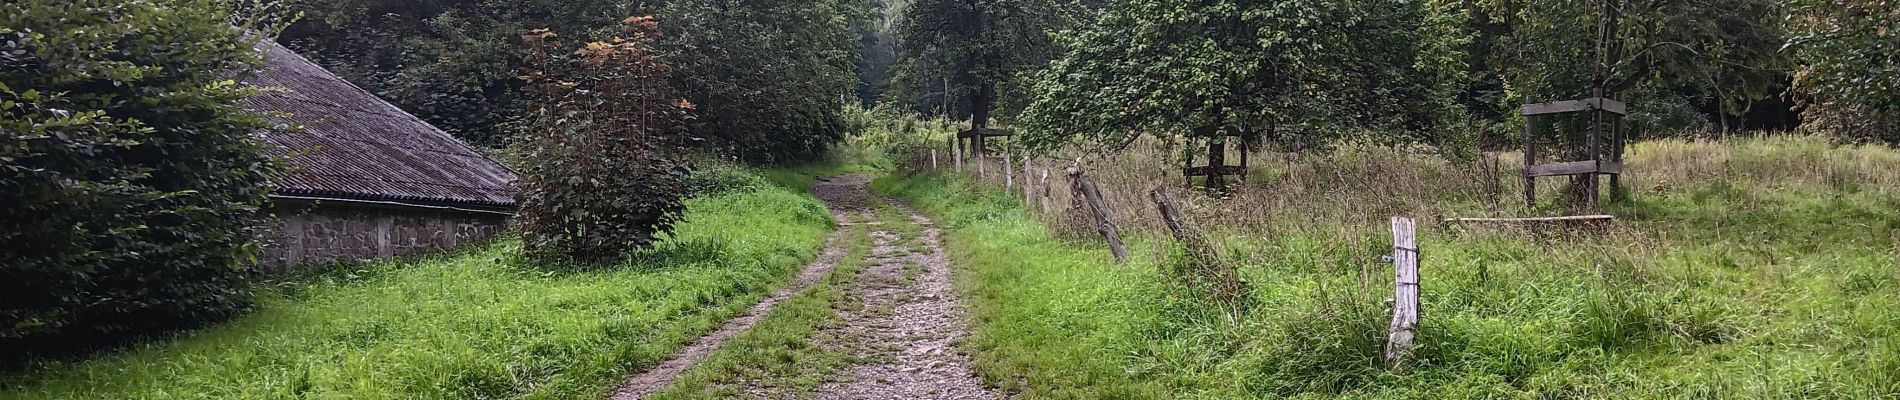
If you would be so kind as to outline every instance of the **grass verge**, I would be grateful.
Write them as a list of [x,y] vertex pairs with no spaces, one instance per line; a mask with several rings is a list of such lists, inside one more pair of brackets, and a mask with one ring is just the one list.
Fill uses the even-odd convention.
[[865,265],[871,246],[866,225],[845,227],[850,244],[845,255],[833,271],[813,286],[781,303],[754,327],[740,334],[688,370],[666,388],[652,395],[651,399],[705,399],[741,397],[788,398],[811,392],[852,361],[850,354],[825,345],[819,333],[826,325],[838,323],[837,309],[853,306],[845,289]]
[[1418,354],[1404,369],[1389,369],[1380,363],[1391,283],[1390,267],[1377,260],[1391,245],[1382,225],[1327,222],[1262,230],[1212,232],[1250,284],[1250,312],[1233,318],[1178,289],[1159,267],[1175,261],[1168,247],[1136,236],[1130,243],[1138,252],[1131,263],[1115,265],[1095,241],[1071,242],[1054,238],[1011,197],[958,178],[917,176],[882,178],[872,188],[911,199],[945,228],[945,246],[959,266],[959,287],[970,296],[974,331],[969,342],[986,382],[1040,398],[1900,398],[1900,283],[1897,216],[1900,201],[1849,185],[1777,185],[1724,176],[1671,182],[1669,188],[1639,192],[1611,210],[1626,217],[1611,234],[1528,237],[1509,231],[1464,230],[1435,224],[1422,225],[1424,316]]
[[169,399],[186,398],[433,399],[510,398],[543,399],[597,398],[611,390],[630,371],[655,364],[696,337],[745,310],[816,255],[832,223],[820,202],[801,191],[775,187],[690,200],[688,213],[671,239],[657,248],[639,253],[623,268],[581,272],[548,272],[526,265],[512,265],[520,244],[512,239],[457,254],[371,266],[376,271],[356,280],[320,279],[299,288],[262,294],[255,312],[223,324],[83,360],[46,362],[0,380],[0,399]]

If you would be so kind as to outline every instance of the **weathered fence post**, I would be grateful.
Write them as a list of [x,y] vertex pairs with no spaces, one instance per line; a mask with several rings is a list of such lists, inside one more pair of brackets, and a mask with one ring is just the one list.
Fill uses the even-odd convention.
[[1103,235],[1111,252],[1118,262],[1125,262],[1128,255],[1127,250],[1121,239],[1117,228],[1112,221],[1109,210],[1096,185],[1082,173],[1079,165],[1073,165],[1066,170],[1072,181],[1072,188],[1081,193],[1089,208],[1097,231]]
[[1391,222],[1394,245],[1393,259],[1395,271],[1395,295],[1393,299],[1393,317],[1389,328],[1388,339],[1385,349],[1385,360],[1388,366],[1397,367],[1410,355],[1414,346],[1414,332],[1419,321],[1419,292],[1418,249],[1415,238],[1415,224],[1412,219],[1404,217],[1392,217]]
[[1022,186],[1024,205],[1026,211],[1033,211],[1033,195],[1032,197],[1034,183],[1032,177],[1033,170],[1031,157],[1025,152],[1022,158]]
[[1047,214],[1051,212],[1052,202],[1052,190],[1050,181],[1048,168],[1041,169],[1040,177],[1042,189],[1041,205],[1043,213]]
[[934,148],[930,148],[930,160],[931,170],[934,171],[938,169],[938,151]]
[[1208,283],[1213,285],[1220,300],[1228,306],[1239,310],[1244,289],[1236,271],[1223,263],[1217,251],[1203,234],[1186,226],[1186,218],[1178,205],[1167,193],[1164,186],[1159,186],[1151,191],[1150,195],[1170,232],[1185,247],[1193,261],[1196,272]]
[[1012,158],[1009,151],[1006,150],[1003,154],[1004,168],[1005,194],[1011,194],[1014,189],[1014,172]]
[[[952,146],[955,171],[959,173],[963,172],[964,156],[960,143]],[[951,142],[955,143],[956,139],[953,137]]]

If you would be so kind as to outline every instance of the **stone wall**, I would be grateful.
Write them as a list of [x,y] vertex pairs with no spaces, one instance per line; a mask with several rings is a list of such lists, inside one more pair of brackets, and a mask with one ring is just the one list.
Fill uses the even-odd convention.
[[259,258],[259,268],[268,273],[282,273],[299,265],[322,264],[340,261],[384,260],[398,257],[418,255],[463,244],[482,242],[502,231],[508,223],[507,215],[418,208],[351,205],[347,204],[274,201],[270,209],[277,220],[261,232],[263,248]]

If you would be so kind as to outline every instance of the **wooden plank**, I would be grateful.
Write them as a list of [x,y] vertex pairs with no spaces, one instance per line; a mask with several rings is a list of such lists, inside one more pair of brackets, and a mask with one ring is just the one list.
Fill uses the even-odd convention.
[[1218,172],[1222,175],[1244,175],[1246,171],[1244,167],[1236,166],[1205,166],[1201,167],[1189,167],[1183,169],[1183,174],[1190,177],[1195,176],[1208,176],[1210,170]]
[[1521,107],[1521,114],[1526,116],[1565,113],[1597,110],[1599,109],[1620,115],[1626,114],[1626,104],[1616,100],[1603,98],[1589,98],[1578,100],[1569,100],[1532,104],[1527,104]]
[[1418,265],[1419,252],[1415,238],[1415,223],[1411,218],[1401,217],[1392,217],[1391,223],[1394,245],[1393,261],[1395,270],[1395,292],[1393,303],[1393,317],[1388,329],[1388,341],[1385,348],[1385,360],[1388,366],[1399,367],[1411,353],[1414,346],[1415,331],[1419,321],[1419,285],[1420,279]]
[[972,138],[980,135],[984,137],[989,137],[1012,136],[1013,132],[1007,129],[989,128],[974,128],[976,129],[965,130],[957,133],[957,138]]
[[1524,175],[1528,177],[1555,176],[1580,175],[1592,173],[1621,174],[1621,163],[1610,161],[1574,161],[1572,162],[1564,162],[1543,164],[1526,167]]
[[1442,220],[1449,223],[1472,222],[1522,223],[1578,222],[1605,221],[1610,221],[1615,219],[1614,215],[1580,215],[1576,216],[1536,217],[1516,217],[1494,218],[1479,217],[1471,218],[1446,218]]

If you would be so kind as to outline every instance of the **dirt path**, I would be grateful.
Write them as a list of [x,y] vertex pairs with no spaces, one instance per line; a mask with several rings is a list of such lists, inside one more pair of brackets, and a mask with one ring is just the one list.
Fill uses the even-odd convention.
[[[828,236],[821,255],[805,266],[791,283],[763,299],[743,315],[729,320],[718,329],[697,339],[665,361],[628,379],[609,399],[614,400],[631,400],[641,398],[666,386],[691,366],[738,334],[752,327],[782,301],[807,289],[833,270],[845,253],[846,241],[852,240],[844,229],[839,229]],[[824,201],[836,221],[850,221],[853,213],[868,213],[867,207],[873,199],[865,188],[864,179],[833,179],[813,184],[813,195]]]
[[961,302],[951,285],[950,264],[940,244],[939,232],[928,219],[895,201],[891,202],[911,221],[881,221],[898,229],[872,231],[873,245],[871,263],[859,273],[849,290],[863,306],[838,312],[844,323],[832,329],[840,344],[862,362],[847,369],[844,377],[821,386],[815,397],[829,399],[976,399],[1001,398],[997,392],[983,385],[970,368],[971,358],[957,351],[956,345],[967,335]]
[[[968,356],[958,352],[955,345],[967,334],[963,321],[963,308],[951,285],[949,263],[930,220],[895,201],[874,197],[865,188],[870,177],[850,174],[814,184],[814,195],[825,201],[838,222],[868,226],[872,249],[868,261],[843,290],[853,306],[837,308],[838,323],[820,326],[821,345],[848,352],[856,362],[803,397],[825,399],[980,399],[1001,397],[973,375]],[[702,337],[661,364],[631,378],[610,400],[638,399],[663,388],[731,338],[755,325],[783,300],[812,286],[835,268],[855,237],[842,227],[828,238],[823,255],[805,267],[793,283],[770,295],[744,315],[729,321],[716,331]],[[763,382],[738,382],[738,392],[760,397],[783,397]],[[879,217],[878,206],[889,204],[899,212]]]

